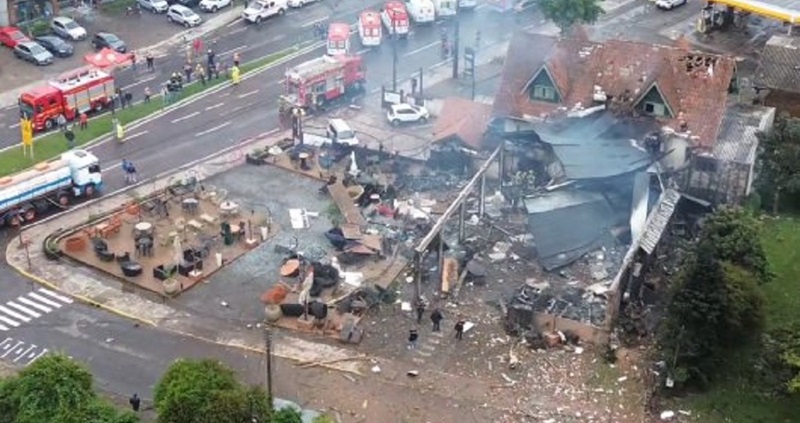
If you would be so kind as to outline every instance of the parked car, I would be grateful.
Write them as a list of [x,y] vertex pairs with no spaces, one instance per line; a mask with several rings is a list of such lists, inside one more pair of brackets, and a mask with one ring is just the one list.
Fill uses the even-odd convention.
[[247,22],[256,23],[260,23],[264,20],[273,16],[279,15],[283,15],[288,7],[287,0],[260,0],[258,1],[251,1],[243,12],[242,17]]
[[416,122],[425,123],[430,117],[429,111],[423,106],[418,106],[402,103],[398,104],[392,105],[387,113],[387,119],[393,126],[397,126],[403,123],[414,123]]
[[0,27],[0,44],[13,49],[18,43],[31,41],[23,32],[15,27],[8,26],[4,27]]
[[319,0],[288,0],[288,6],[294,8],[299,8],[304,6],[315,2]]
[[74,48],[72,45],[58,37],[50,35],[37,37],[33,40],[57,57],[67,57],[72,56],[74,52]]
[[185,6],[189,8],[192,8],[199,5],[200,1],[201,0],[167,0],[170,6],[174,4],[181,5]]
[[109,48],[114,50],[120,53],[125,53],[127,49],[126,45],[120,38],[115,35],[111,33],[104,32],[96,33],[92,40],[92,44],[97,51],[103,48]]
[[167,14],[167,18],[169,22],[174,22],[182,25],[188,28],[199,25],[202,21],[201,17],[186,6],[176,4],[169,7]]
[[656,0],[656,6],[661,9],[668,10],[681,6],[686,4],[687,0]]
[[138,5],[142,8],[153,13],[165,13],[168,9],[169,5],[166,0],[137,0]]
[[19,58],[37,65],[48,65],[52,63],[54,56],[42,46],[32,41],[25,41],[17,44],[14,48],[14,55]]
[[351,128],[346,121],[342,119],[335,118],[329,120],[326,130],[326,136],[333,142],[353,146],[359,145],[359,141],[355,132]]
[[200,10],[207,12],[211,12],[213,13],[222,8],[227,7],[232,5],[232,0],[202,0],[199,4]]
[[63,38],[75,41],[85,40],[87,36],[87,31],[71,18],[67,17],[55,17],[51,23],[51,29],[59,36]]

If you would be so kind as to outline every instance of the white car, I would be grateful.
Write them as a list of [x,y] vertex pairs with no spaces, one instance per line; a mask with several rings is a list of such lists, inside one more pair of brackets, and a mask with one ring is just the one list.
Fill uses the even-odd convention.
[[232,0],[203,0],[198,4],[201,11],[214,13],[218,11],[218,10],[232,5]]
[[247,22],[256,23],[260,23],[264,20],[273,16],[279,15],[283,15],[286,11],[288,4],[287,0],[260,0],[258,1],[250,2],[248,6],[244,11],[242,15],[243,19]]
[[661,9],[670,10],[676,7],[686,4],[687,0],[657,0],[656,2],[656,6]]
[[170,22],[174,22],[182,25],[186,27],[193,27],[199,25],[203,20],[193,11],[185,6],[176,4],[171,6],[170,6],[167,12],[167,20]]
[[167,11],[169,6],[166,0],[137,0],[137,2],[142,9],[147,10],[154,13],[163,13]]
[[319,0],[288,0],[288,6],[294,8],[300,8],[308,4],[315,2]]
[[50,26],[57,35],[63,38],[75,41],[84,40],[87,36],[87,31],[71,18],[65,17],[55,17],[52,21]]
[[414,123],[416,122],[425,123],[430,117],[429,111],[425,107],[402,103],[403,104],[398,104],[392,105],[387,113],[387,119],[393,126],[397,126],[403,123]]

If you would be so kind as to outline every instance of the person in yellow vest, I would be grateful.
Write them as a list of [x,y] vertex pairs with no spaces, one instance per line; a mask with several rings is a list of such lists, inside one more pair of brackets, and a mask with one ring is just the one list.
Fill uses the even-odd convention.
[[113,123],[115,130],[115,134],[117,139],[120,143],[124,142],[124,128],[122,124],[120,123],[118,119],[113,119]]
[[240,70],[238,66],[233,66],[231,69],[231,78],[234,90],[239,87],[240,77]]

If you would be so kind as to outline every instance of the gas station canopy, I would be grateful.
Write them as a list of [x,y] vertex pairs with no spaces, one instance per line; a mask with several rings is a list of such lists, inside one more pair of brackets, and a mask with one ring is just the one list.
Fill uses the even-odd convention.
[[709,3],[725,5],[747,12],[769,18],[792,24],[800,23],[800,0],[710,0]]

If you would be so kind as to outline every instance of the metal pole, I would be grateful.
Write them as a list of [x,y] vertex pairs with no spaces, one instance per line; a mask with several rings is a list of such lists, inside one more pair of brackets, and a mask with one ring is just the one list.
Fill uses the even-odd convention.
[[266,374],[267,391],[269,404],[271,409],[274,409],[273,389],[272,380],[272,352],[271,331],[268,327],[265,331],[265,345],[266,361],[267,365]]
[[421,286],[420,288],[422,269],[421,271],[422,263],[422,253],[415,252],[413,261],[414,273],[414,302],[418,302],[420,300]]
[[466,207],[466,203],[462,203],[460,207],[458,227],[459,235],[459,243],[463,242],[465,238],[465,227]]
[[424,90],[423,77],[423,68],[421,67],[419,71],[419,96],[420,98],[424,98],[424,94],[423,88]]
[[392,20],[392,66],[393,88],[393,92],[397,93],[397,38],[396,21]]
[[501,187],[502,187],[505,179],[505,141],[501,141],[500,151],[499,155],[498,164],[498,175]]
[[455,29],[454,34],[453,57],[453,69],[452,78],[457,80],[459,71],[459,50],[460,24],[458,20],[454,20]]
[[[439,236],[438,257],[437,255],[439,274],[440,272],[440,279],[442,275],[443,277],[444,263],[444,241],[442,231],[441,233],[440,231]],[[441,279],[440,282],[442,282]]]
[[480,185],[479,213],[479,217],[482,218],[484,217],[485,209],[485,199],[486,179],[485,174],[481,174]]

